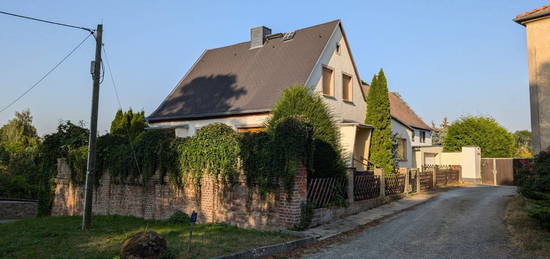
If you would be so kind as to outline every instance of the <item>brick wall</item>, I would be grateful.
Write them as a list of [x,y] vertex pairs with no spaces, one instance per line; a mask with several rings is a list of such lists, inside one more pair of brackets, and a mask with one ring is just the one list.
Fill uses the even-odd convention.
[[[127,184],[116,184],[111,181],[109,173],[104,171],[98,186],[94,189],[93,208],[93,213],[99,215],[128,215],[150,219],[166,219],[178,209],[190,215],[193,210],[199,214],[198,223],[222,222],[240,227],[262,229],[282,229],[290,227],[299,222],[301,204],[307,201],[307,171],[302,164],[297,171],[293,188],[289,193],[281,187],[277,191],[262,198],[258,192],[254,190],[250,192],[243,175],[232,186],[223,188],[210,177],[204,177],[201,181],[201,187],[199,193],[190,180],[181,189],[169,183],[167,177],[160,179],[159,175],[152,176],[145,185]],[[59,159],[54,202],[52,212],[52,216],[69,215],[81,215],[84,198],[84,185],[74,185],[70,180],[70,169],[64,159]]]
[[9,219],[14,219],[33,218],[37,216],[38,208],[38,201],[34,200],[28,200],[6,199],[0,199],[0,220]]

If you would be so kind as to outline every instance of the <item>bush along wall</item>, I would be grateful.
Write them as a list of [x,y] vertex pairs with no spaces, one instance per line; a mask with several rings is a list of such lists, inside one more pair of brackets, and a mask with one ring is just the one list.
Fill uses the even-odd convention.
[[[303,162],[307,167],[312,165],[313,149],[312,127],[304,118],[291,116],[279,120],[269,132],[254,133],[241,135],[227,125],[219,123],[211,124],[200,129],[195,136],[184,139],[175,138],[173,133],[158,130],[144,131],[133,143],[123,136],[108,134],[98,138],[98,172],[109,171],[113,181],[117,183],[127,183],[144,184],[158,170],[163,178],[167,174],[173,183],[182,188],[185,180],[193,181],[195,187],[200,188],[201,179],[206,175],[218,180],[220,186],[230,186],[242,172],[246,178],[248,186],[255,187],[262,195],[274,191],[279,187],[279,181],[283,182],[286,190],[291,190],[298,163]],[[71,179],[80,185],[85,181],[87,147],[83,147],[69,151],[67,158],[72,174]],[[102,175],[98,173],[96,177],[96,185]]]
[[521,194],[530,201],[531,205],[527,210],[528,215],[539,221],[542,227],[550,231],[550,149],[547,149],[536,155],[533,162],[525,161],[517,176],[517,184],[519,185]]

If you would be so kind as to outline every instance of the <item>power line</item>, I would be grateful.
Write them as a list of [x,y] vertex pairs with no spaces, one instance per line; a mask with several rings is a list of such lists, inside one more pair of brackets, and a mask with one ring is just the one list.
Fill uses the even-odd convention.
[[95,31],[94,29],[67,24],[56,22],[46,20],[32,17],[16,14],[3,11],[0,11],[0,14],[3,14],[21,18],[26,19],[52,24],[62,26],[79,29],[85,30],[91,32],[91,33]]
[[66,55],[52,68],[46,73],[36,82],[28,89],[24,92],[18,97],[3,108],[0,110],[0,114],[6,110],[22,98],[33,89],[37,86],[47,77],[55,70],[67,59],[79,48],[83,45],[83,43],[94,33],[91,33],[88,35],[75,47]]
[[[106,50],[105,46],[102,47],[104,48],[102,48],[109,73],[110,78],[113,86],[116,98],[119,105],[120,110],[123,111],[123,107],[121,103],[118,91],[110,65],[108,56]],[[139,174],[141,175],[141,170],[136,154],[134,146],[130,137],[129,130],[129,128],[126,128],[127,132],[127,134],[130,146],[132,150],[133,157],[136,164],[136,168],[137,168]]]

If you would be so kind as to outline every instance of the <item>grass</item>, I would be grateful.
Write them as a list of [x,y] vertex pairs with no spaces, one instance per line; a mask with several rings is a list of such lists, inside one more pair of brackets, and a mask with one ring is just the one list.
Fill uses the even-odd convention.
[[518,195],[511,198],[506,209],[505,221],[512,236],[512,241],[514,245],[522,249],[532,257],[550,257],[550,232],[547,231],[541,228],[539,222],[527,215],[525,209],[531,205],[532,205],[529,200],[520,195]]
[[81,217],[76,216],[48,217],[24,220],[0,224],[0,258],[112,258],[118,256],[123,241],[131,234],[144,229],[156,231],[166,239],[170,252],[178,258],[202,258],[223,255],[260,246],[292,240],[297,238],[284,233],[241,229],[236,227],[220,224],[209,224],[195,225],[193,231],[193,239],[191,252],[188,252],[189,224],[172,224],[162,221],[146,220],[128,216],[94,216],[91,230],[80,231]]

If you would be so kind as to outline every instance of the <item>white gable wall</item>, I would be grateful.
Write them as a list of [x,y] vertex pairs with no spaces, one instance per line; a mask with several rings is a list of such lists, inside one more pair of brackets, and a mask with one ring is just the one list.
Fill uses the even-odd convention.
[[406,158],[407,159],[398,161],[398,167],[403,168],[412,168],[414,159],[413,156],[413,152],[412,145],[413,147],[412,138],[412,131],[401,123],[393,119],[391,119],[392,131],[393,134],[398,134],[398,138],[405,138],[406,140]]
[[[338,26],[325,48],[309,79],[305,84],[311,87],[313,91],[319,93],[332,111],[336,121],[348,120],[363,123],[365,119],[366,107],[366,103],[363,97],[358,76],[355,71],[349,50],[345,40],[340,26]],[[323,96],[322,69],[324,65],[334,70],[334,97]],[[343,100],[343,91],[342,74],[352,75],[352,102],[347,102]],[[336,46],[339,42],[341,50],[340,54],[336,53]]]

